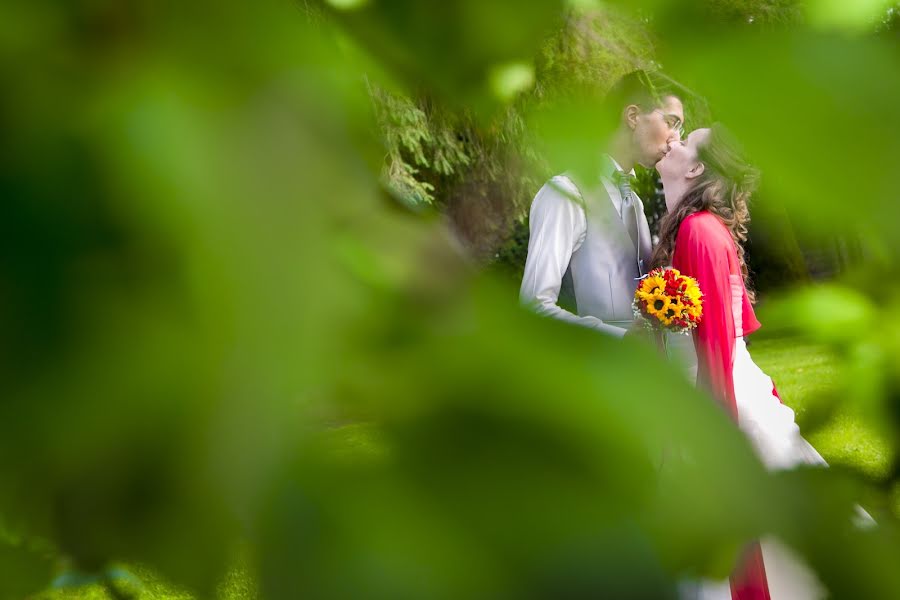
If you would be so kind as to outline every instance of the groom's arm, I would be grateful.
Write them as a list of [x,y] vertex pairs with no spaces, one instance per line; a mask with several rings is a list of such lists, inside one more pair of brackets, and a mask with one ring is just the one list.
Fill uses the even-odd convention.
[[567,177],[557,176],[542,187],[532,203],[529,220],[530,237],[523,279],[520,290],[520,298],[523,303],[533,306],[538,313],[592,328],[617,337],[623,336],[626,330],[605,323],[596,317],[576,315],[558,306],[558,299],[563,277],[572,255],[583,244],[587,230],[586,218],[577,187]]

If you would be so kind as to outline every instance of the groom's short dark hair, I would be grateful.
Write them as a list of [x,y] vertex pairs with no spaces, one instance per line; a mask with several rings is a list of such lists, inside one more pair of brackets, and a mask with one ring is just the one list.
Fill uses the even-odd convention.
[[657,72],[639,69],[630,72],[623,76],[610,88],[605,97],[604,104],[608,110],[620,114],[623,108],[632,104],[639,106],[645,113],[661,106],[666,98],[671,96],[680,97],[673,82]]

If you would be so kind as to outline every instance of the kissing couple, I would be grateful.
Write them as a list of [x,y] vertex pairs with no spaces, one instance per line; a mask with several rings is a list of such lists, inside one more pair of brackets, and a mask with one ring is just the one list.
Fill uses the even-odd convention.
[[[684,106],[677,90],[660,74],[638,70],[621,78],[604,100],[618,120],[607,148],[598,148],[600,171],[591,176],[564,174],[551,178],[535,196],[530,211],[528,252],[519,298],[539,313],[598,330],[602,334],[621,337],[637,330],[632,305],[637,284],[652,268],[670,266],[697,280],[703,296],[703,316],[685,345],[691,360],[690,376],[716,399],[750,441],[760,461],[770,470],[787,469],[800,465],[827,465],[817,451],[801,436],[792,410],[781,402],[772,380],[753,362],[744,339],[760,327],[754,309],[743,245],[747,238],[748,201],[758,179],[756,170],[745,161],[736,142],[719,123],[684,134]],[[812,571],[776,539],[751,543],[728,581],[685,582],[680,589],[682,597],[709,600],[801,600],[826,597],[827,593]],[[667,213],[659,224],[658,240],[654,247],[643,205],[633,189],[634,167],[638,164],[658,171],[664,190]],[[573,313],[558,304],[564,281],[572,285],[576,307]]]

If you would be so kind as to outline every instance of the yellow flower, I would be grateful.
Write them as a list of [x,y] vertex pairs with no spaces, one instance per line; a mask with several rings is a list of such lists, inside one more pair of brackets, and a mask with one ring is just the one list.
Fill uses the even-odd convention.
[[670,308],[674,311],[671,318],[682,318],[684,312],[687,307],[681,302],[680,298],[675,298],[670,304]]
[[647,294],[649,295],[646,299],[647,312],[661,321],[670,307],[670,299],[662,293]]
[[652,276],[652,275],[643,279],[639,289],[644,292],[649,294],[657,292],[661,292],[665,290],[665,280],[660,276]]
[[663,323],[668,326],[677,318],[681,318],[683,307],[678,300],[672,300],[664,311],[663,315],[659,317]]
[[694,283],[688,285],[684,293],[685,297],[695,304],[700,304],[702,294],[698,286]]
[[687,276],[683,276],[682,280],[685,285],[685,291],[694,294],[700,294],[699,284],[698,284],[697,280],[692,277]]

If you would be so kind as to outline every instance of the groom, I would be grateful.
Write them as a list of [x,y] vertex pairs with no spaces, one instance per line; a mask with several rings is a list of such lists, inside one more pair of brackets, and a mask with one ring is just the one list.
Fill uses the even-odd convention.
[[[521,302],[533,305],[539,313],[586,326],[617,337],[623,336],[633,321],[632,300],[637,281],[649,265],[651,246],[650,234],[642,203],[632,189],[635,164],[651,168],[667,153],[670,144],[679,141],[684,118],[682,102],[659,76],[645,71],[635,71],[623,77],[608,94],[605,103],[618,114],[618,125],[602,158],[600,171],[595,177],[580,181],[567,174],[555,176],[540,189],[531,206],[528,253],[520,293]],[[564,277],[572,277],[577,315],[559,306],[558,299]]]

